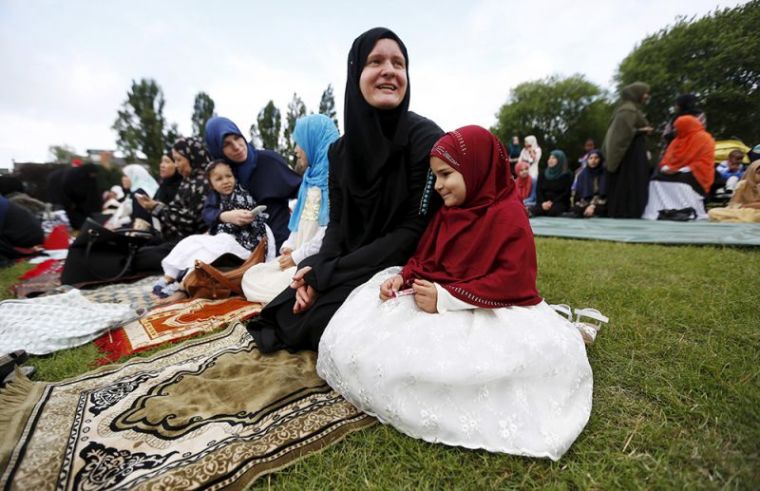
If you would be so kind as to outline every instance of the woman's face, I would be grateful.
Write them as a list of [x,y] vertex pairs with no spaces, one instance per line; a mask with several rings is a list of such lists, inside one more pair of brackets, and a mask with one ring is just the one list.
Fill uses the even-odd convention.
[[550,155],[547,161],[547,165],[550,167],[554,167],[558,164],[558,160],[554,155]]
[[598,166],[600,162],[600,158],[598,154],[591,154],[587,159],[587,163],[588,167],[592,168],[592,169],[597,167]]
[[121,178],[121,186],[126,190],[130,190],[131,188],[132,183],[130,177],[124,174]]
[[159,178],[164,179],[171,178],[177,171],[177,167],[172,159],[169,156],[165,155],[161,159],[159,169]]
[[297,173],[302,174],[305,172],[309,165],[309,163],[305,152],[300,146],[296,144],[295,149],[295,153],[297,158],[295,170]]
[[234,162],[240,163],[245,162],[247,158],[248,148],[245,140],[241,135],[229,134],[223,139],[223,155],[228,159]]
[[188,159],[174,149],[172,149],[172,155],[178,172],[184,177],[189,177],[192,172],[192,168],[190,163]]
[[430,166],[436,178],[435,183],[435,189],[443,199],[444,206],[449,207],[461,205],[465,201],[466,195],[466,187],[463,175],[438,157],[430,157]]
[[368,56],[359,81],[360,90],[364,98],[370,106],[383,110],[389,110],[398,107],[404,99],[407,89],[406,61],[397,42],[390,39],[379,39]]

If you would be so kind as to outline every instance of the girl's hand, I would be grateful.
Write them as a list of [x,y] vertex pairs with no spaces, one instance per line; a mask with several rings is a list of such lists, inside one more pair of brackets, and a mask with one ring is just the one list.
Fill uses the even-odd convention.
[[142,194],[135,194],[135,197],[142,208],[149,212],[153,210],[157,205],[157,201],[153,200],[147,196]]
[[437,289],[433,283],[425,280],[415,279],[412,287],[414,291],[414,297],[416,305],[425,312],[432,313],[437,313]]
[[249,224],[255,219],[255,215],[249,210],[241,209],[235,209],[237,210],[232,210],[221,213],[219,217],[220,221],[238,226],[244,226]]
[[279,267],[283,270],[296,266],[296,265],[290,253],[284,253],[278,257]]
[[389,300],[389,299],[394,297],[403,284],[403,279],[401,275],[395,275],[388,279],[381,284],[380,289],[380,299],[383,301]]

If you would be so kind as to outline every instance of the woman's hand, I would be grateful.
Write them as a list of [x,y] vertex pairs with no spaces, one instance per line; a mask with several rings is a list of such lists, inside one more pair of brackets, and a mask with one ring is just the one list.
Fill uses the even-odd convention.
[[552,207],[553,203],[552,201],[544,201],[541,205],[542,209],[545,211],[547,211]]
[[594,215],[595,209],[595,205],[592,204],[585,208],[584,212],[584,216],[587,217],[591,217]]
[[279,265],[281,270],[284,270],[296,266],[289,249],[288,248],[288,252],[284,252],[278,258]]
[[403,279],[401,275],[395,275],[388,279],[381,284],[380,289],[380,299],[383,301],[389,300],[389,299],[394,297],[403,284]]
[[650,126],[646,126],[638,129],[638,131],[647,135],[651,134],[654,130],[654,128]]
[[425,280],[415,279],[412,287],[414,291],[414,297],[416,305],[422,310],[429,313],[437,313],[437,289],[433,283]]
[[146,195],[140,194],[134,194],[135,197],[142,208],[149,212],[153,210],[157,206],[158,202],[150,198]]
[[220,221],[238,226],[244,226],[250,224],[255,218],[254,214],[249,210],[241,209],[233,210],[222,212],[219,217]]
[[309,265],[298,270],[293,277],[290,287],[296,290],[296,297],[293,312],[295,314],[308,310],[311,306],[316,298],[316,290],[312,287],[306,284],[304,277],[312,268]]

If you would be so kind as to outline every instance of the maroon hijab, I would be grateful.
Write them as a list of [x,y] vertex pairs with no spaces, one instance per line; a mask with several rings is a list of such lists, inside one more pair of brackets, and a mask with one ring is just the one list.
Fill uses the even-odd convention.
[[508,154],[500,141],[485,129],[478,126],[467,126],[444,135],[433,147],[429,155],[442,159],[464,176],[467,197],[462,205],[442,208],[433,216],[414,253],[401,272],[406,284],[417,277],[438,283],[454,296],[470,304],[486,308],[535,305],[542,301],[536,289],[536,276],[537,266],[534,239],[525,208],[519,198],[509,168]]

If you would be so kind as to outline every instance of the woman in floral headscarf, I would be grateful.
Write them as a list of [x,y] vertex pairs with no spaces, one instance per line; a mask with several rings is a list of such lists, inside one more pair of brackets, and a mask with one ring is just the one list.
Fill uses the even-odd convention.
[[136,199],[140,205],[160,221],[162,236],[168,241],[176,241],[193,234],[204,232],[207,228],[202,219],[202,213],[204,202],[204,198],[208,190],[208,185],[205,176],[205,169],[210,160],[201,139],[192,138],[180,138],[173,144],[172,155],[178,170],[183,179],[179,186],[177,193],[171,202],[165,203],[154,200],[144,195],[138,195]]

